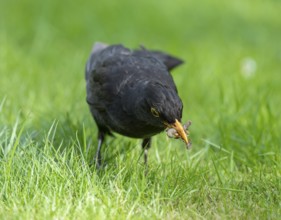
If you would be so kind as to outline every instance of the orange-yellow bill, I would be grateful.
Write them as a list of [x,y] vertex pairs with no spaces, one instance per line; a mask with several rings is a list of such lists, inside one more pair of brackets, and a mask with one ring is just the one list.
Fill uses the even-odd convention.
[[176,118],[175,123],[171,124],[165,123],[168,128],[166,131],[168,136],[171,137],[178,139],[176,138],[181,138],[185,143],[188,149],[191,147],[191,142],[188,138],[187,135],[188,131],[187,130],[191,123],[192,122],[187,122],[189,123],[183,126]]
[[174,125],[173,123],[173,128],[176,129],[176,130],[180,137],[186,144],[187,145],[189,145],[189,141],[187,137],[187,135],[181,123],[176,119]]

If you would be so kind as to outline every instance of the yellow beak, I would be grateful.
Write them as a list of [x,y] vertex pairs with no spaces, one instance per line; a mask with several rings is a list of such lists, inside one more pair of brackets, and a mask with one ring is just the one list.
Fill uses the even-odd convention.
[[174,124],[168,126],[174,128],[177,132],[179,136],[179,138],[180,138],[184,141],[187,146],[190,146],[191,144],[187,137],[187,135],[181,123],[176,119]]

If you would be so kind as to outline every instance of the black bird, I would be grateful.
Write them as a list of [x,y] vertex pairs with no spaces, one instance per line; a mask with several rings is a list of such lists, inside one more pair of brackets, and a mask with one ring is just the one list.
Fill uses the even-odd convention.
[[136,50],[130,50],[121,45],[113,45],[109,46],[101,43],[96,43],[93,48],[92,52],[86,65],[85,76],[86,80],[87,102],[98,128],[98,146],[95,158],[96,166],[100,168],[101,162],[101,147],[106,135],[110,135],[114,132],[130,137],[143,139],[142,146],[145,151],[144,154],[145,164],[147,164],[147,154],[151,144],[151,137],[156,134],[166,129],[168,137],[181,138],[189,148],[191,144],[187,137],[187,130],[190,123],[184,126],[180,123],[182,116],[183,105],[181,100],[178,95],[176,86],[169,71],[184,62],[179,59],[159,51],[150,51],[143,48]]

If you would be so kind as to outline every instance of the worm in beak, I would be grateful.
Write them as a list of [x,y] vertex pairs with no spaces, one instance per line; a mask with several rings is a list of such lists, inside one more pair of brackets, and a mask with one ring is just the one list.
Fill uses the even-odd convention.
[[189,134],[188,129],[191,124],[191,123],[189,120],[186,124],[182,125],[176,118],[175,123],[171,124],[169,124],[168,123],[166,132],[168,137],[177,139],[179,138],[183,140],[189,150],[190,146],[191,148],[191,142],[188,138],[187,135]]

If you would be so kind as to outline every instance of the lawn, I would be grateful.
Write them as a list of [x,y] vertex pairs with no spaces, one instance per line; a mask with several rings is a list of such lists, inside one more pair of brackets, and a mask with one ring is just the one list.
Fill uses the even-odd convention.
[[[281,213],[281,85],[281,21],[280,16],[281,2],[276,0],[198,1],[131,1],[127,0],[113,1],[70,1],[0,0],[0,219],[280,219]],[[146,176],[140,140],[126,138],[117,134],[115,138],[107,138],[102,150],[105,166],[102,170],[97,171],[91,164],[97,145],[97,128],[91,117],[85,98],[84,67],[94,41],[123,44],[133,49],[143,44],[148,48],[166,51],[184,59],[186,63],[174,71],[173,75],[184,104],[183,121],[192,120],[190,135],[194,146],[188,152],[181,141],[167,139],[164,133],[155,136],[149,154],[149,168]]]

